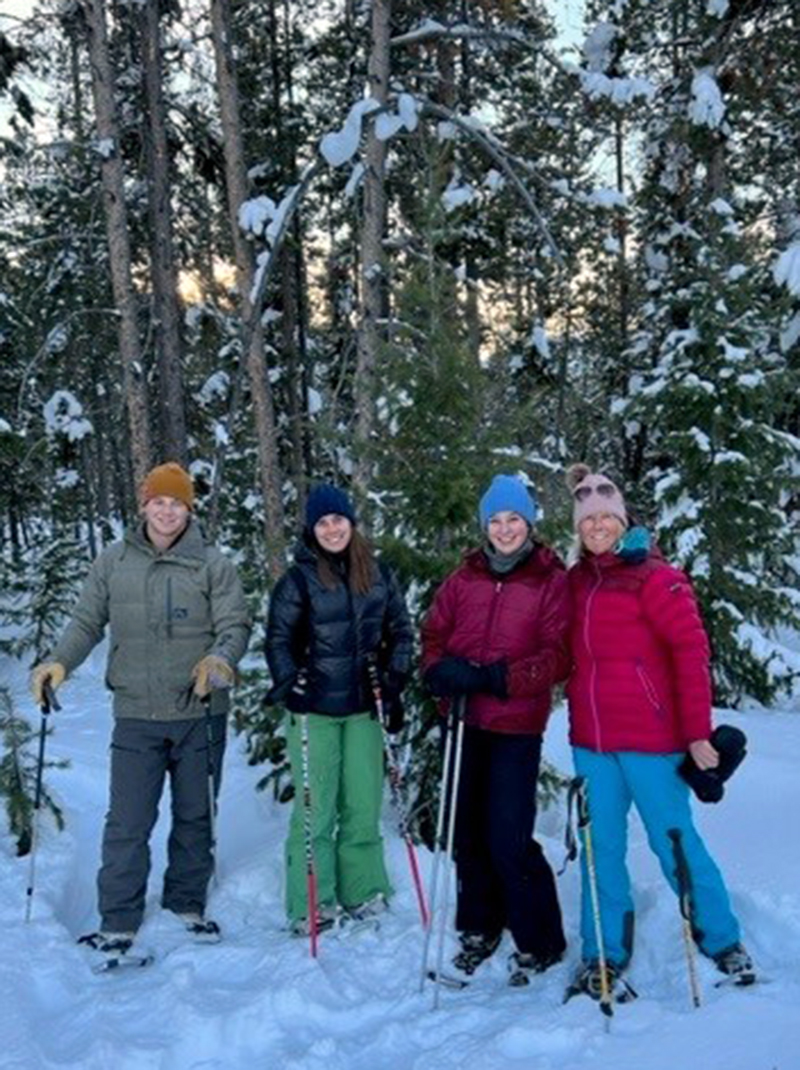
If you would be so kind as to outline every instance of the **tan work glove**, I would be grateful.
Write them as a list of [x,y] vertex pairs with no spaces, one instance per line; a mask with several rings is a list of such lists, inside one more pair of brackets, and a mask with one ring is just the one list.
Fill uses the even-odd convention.
[[44,702],[44,691],[45,685],[48,681],[54,692],[59,688],[66,678],[66,669],[60,662],[45,662],[33,667],[30,676],[30,687],[37,705],[42,706]]
[[212,690],[224,689],[233,685],[235,676],[234,670],[226,660],[216,655],[205,655],[195,666],[192,672],[192,677],[194,681],[194,694],[201,699],[207,697]]

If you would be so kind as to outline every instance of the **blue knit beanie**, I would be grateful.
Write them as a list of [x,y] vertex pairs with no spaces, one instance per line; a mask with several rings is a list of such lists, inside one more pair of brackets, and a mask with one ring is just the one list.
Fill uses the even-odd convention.
[[533,527],[538,513],[538,503],[533,489],[528,487],[518,476],[500,474],[494,477],[488,489],[480,500],[479,507],[479,519],[482,530],[486,529],[492,516],[500,511],[512,511],[518,513]]
[[329,514],[337,514],[345,517],[355,526],[356,518],[354,507],[348,495],[342,490],[330,484],[323,484],[314,488],[309,495],[306,507],[306,526],[311,531],[322,517]]

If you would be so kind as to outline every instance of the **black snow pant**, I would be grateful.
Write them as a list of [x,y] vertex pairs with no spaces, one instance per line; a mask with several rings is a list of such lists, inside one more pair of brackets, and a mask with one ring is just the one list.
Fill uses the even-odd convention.
[[[110,802],[104,829],[101,866],[97,879],[102,931],[135,932],[142,923],[150,864],[149,839],[156,821],[165,779],[169,775],[171,798],[171,829],[167,845],[168,863],[163,882],[162,906],[178,913],[203,912],[213,865],[209,800],[207,724],[203,718],[172,721],[118,719],[115,723],[111,744]],[[226,718],[220,714],[211,717],[212,756],[215,794],[219,789],[225,742]]]
[[456,929],[494,936],[509,928],[518,950],[548,960],[561,956],[566,946],[553,872],[533,834],[536,811],[536,791],[542,744],[542,735],[515,735],[492,732],[465,726],[455,837],[455,852],[458,886]]

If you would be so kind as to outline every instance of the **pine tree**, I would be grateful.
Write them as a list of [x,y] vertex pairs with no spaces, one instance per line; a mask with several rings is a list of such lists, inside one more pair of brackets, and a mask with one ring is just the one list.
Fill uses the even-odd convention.
[[660,44],[668,43],[671,63],[645,129],[645,178],[637,199],[642,247],[641,265],[647,298],[640,311],[639,326],[629,354],[629,397],[620,407],[627,423],[645,433],[646,488],[655,492],[657,533],[671,557],[690,573],[700,596],[712,641],[718,702],[737,703],[746,695],[768,703],[793,681],[797,667],[775,639],[778,626],[798,624],[790,588],[796,585],[794,538],[783,506],[796,481],[798,443],[775,429],[775,418],[796,390],[796,379],[778,344],[772,290],[768,282],[762,238],[742,226],[748,216],[729,148],[748,136],[748,112],[737,112],[717,79],[730,43],[723,18],[682,5],[674,24],[675,5],[650,5],[646,34],[661,33]]
[[[15,714],[11,695],[7,688],[0,686],[0,731],[3,743],[3,752],[0,758],[0,794],[4,799],[10,834],[16,839],[18,855],[23,856],[29,853],[32,845],[34,812],[36,797],[38,754],[33,752],[33,745],[38,736],[28,722]],[[39,805],[51,813],[60,832],[64,827],[63,813],[43,783]],[[65,768],[68,764],[66,760],[53,761],[45,760],[45,768]]]

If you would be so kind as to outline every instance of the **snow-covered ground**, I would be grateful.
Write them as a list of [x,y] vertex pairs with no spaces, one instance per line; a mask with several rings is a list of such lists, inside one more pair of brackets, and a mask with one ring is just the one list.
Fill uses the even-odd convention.
[[[64,711],[56,716],[47,756],[69,758],[70,769],[48,772],[48,784],[65,809],[67,830],[60,834],[44,820],[37,861],[32,921],[23,922],[30,862],[16,858],[10,836],[0,837],[0,909],[4,935],[0,979],[0,1067],[17,1070],[79,1066],[85,1070],[262,1070],[581,1070],[800,1070],[800,856],[797,827],[800,810],[800,714],[782,713],[734,715],[750,738],[750,754],[718,807],[697,805],[699,823],[727,877],[747,941],[767,982],[747,990],[714,987],[715,972],[707,961],[698,962],[703,1001],[700,1010],[691,1006],[678,908],[648,850],[638,820],[632,826],[630,855],[637,896],[637,945],[630,977],[641,998],[617,1009],[607,1033],[597,1005],[583,997],[562,1006],[562,991],[577,959],[578,869],[574,864],[558,879],[570,943],[568,960],[521,990],[506,986],[506,945],[466,992],[442,991],[439,1010],[433,1010],[431,986],[419,993],[422,935],[404,852],[387,805],[384,831],[397,894],[379,932],[322,938],[318,961],[310,959],[307,942],[286,935],[282,905],[282,846],[288,811],[253,789],[260,772],[245,765],[242,741],[232,736],[226,757],[219,827],[219,879],[208,908],[225,929],[219,946],[192,946],[157,906],[167,819],[161,818],[156,834],[148,914],[140,941],[157,952],[157,963],[146,969],[102,976],[92,974],[74,938],[96,927],[94,883],[107,786],[108,703],[102,688],[102,653],[98,651],[62,692]],[[553,864],[563,862],[563,808],[541,814],[539,830]],[[0,658],[0,671],[13,690],[17,708],[39,723],[18,668]],[[557,712],[548,731],[547,756],[569,769],[563,709]],[[430,854],[420,851],[426,880],[430,872]]]

